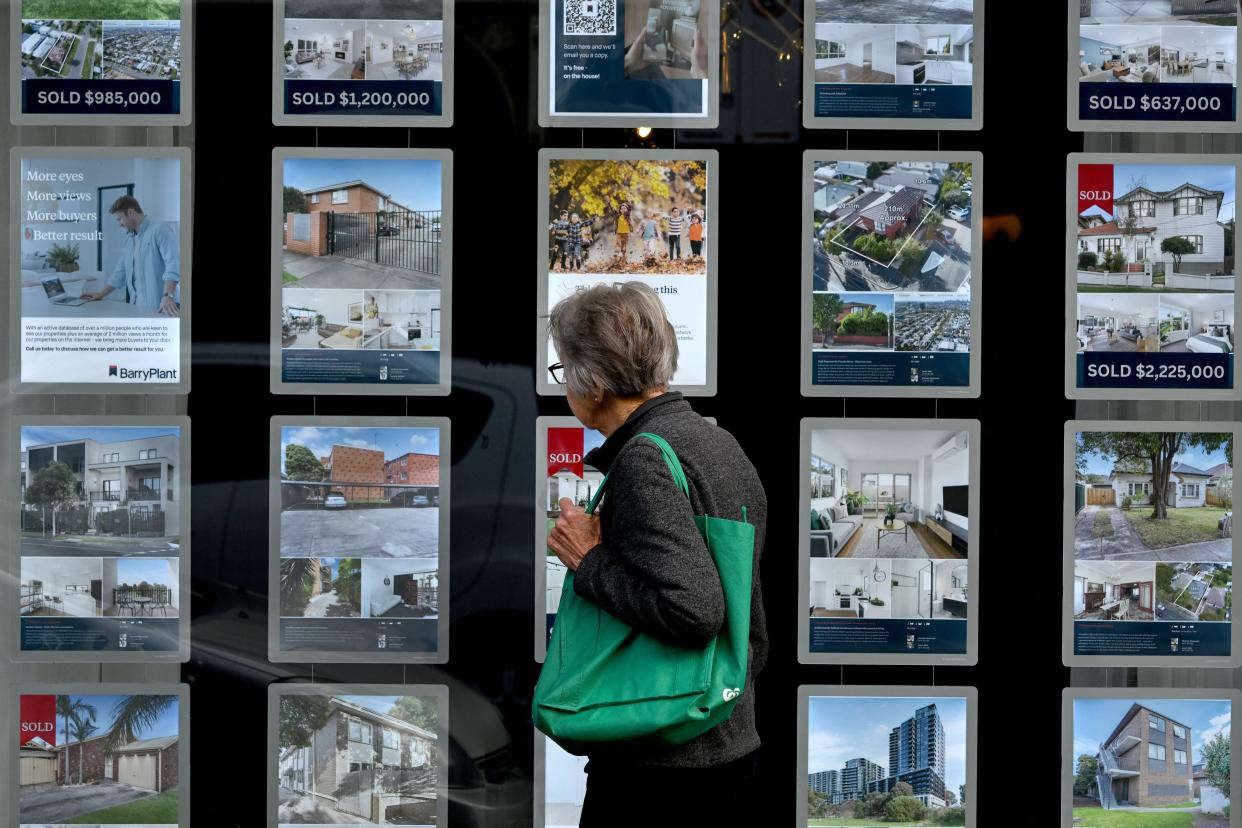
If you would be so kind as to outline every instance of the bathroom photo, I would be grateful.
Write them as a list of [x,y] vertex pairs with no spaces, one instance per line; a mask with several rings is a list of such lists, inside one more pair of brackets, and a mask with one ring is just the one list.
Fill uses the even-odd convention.
[[885,559],[813,558],[810,562],[810,616],[818,618],[893,618],[890,586],[890,561]]
[[929,619],[966,618],[968,601],[968,568],[965,563],[921,561],[909,559],[894,559],[892,563],[891,589],[892,601],[892,618],[925,618]]

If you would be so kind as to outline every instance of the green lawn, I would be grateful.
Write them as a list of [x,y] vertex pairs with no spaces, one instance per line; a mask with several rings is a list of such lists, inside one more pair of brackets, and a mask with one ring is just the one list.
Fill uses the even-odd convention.
[[1194,828],[1194,813],[1166,813],[1108,811],[1098,808],[1074,808],[1073,813],[1076,828]]
[[934,826],[934,823],[924,821],[908,822],[890,822],[873,819],[829,819],[810,819],[807,824],[811,828],[921,828],[925,826]]
[[181,15],[179,0],[24,0],[21,10],[25,19],[111,20],[170,20],[179,19]]
[[1164,808],[1189,808],[1197,806],[1199,804],[1190,800],[1185,802],[1164,805],[1154,806],[1151,807]]
[[79,74],[80,78],[89,79],[92,77],[91,70],[93,63],[93,58],[95,50],[95,42],[93,39],[87,42],[87,50],[82,64],[82,68]]
[[282,284],[294,283],[300,280],[298,277],[292,274],[287,271],[282,271]]
[[1110,511],[1100,511],[1095,514],[1092,530],[1092,536],[1096,538],[1112,537],[1114,533],[1112,523]]
[[178,792],[173,790],[122,805],[100,810],[63,821],[70,824],[94,823],[165,824],[175,824],[179,821]]
[[1158,521],[1150,519],[1150,504],[1130,511],[1122,511],[1148,548],[1162,548],[1196,542],[1215,540],[1221,538],[1217,525],[1218,521],[1226,510],[1213,507],[1185,508],[1167,508],[1167,519]]

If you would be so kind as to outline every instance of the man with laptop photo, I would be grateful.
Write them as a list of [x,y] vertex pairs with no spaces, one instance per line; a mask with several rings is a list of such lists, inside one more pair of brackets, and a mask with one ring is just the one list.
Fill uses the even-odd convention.
[[161,315],[178,317],[180,310],[177,291],[180,278],[180,254],[178,232],[172,223],[155,221],[143,212],[139,202],[133,196],[125,195],[115,200],[108,211],[126,234],[118,260],[102,290],[81,293],[81,298],[90,301],[101,300],[116,290],[125,290],[125,301],[129,304],[157,311]]

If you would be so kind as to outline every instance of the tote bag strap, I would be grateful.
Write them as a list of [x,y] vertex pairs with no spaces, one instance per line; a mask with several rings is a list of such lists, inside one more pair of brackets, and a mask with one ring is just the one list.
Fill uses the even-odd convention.
[[[690,497],[688,480],[676,454],[668,442],[658,435],[648,432],[642,432],[630,439],[646,438],[660,450],[674,481],[686,497]],[[586,508],[586,514],[594,514],[599,503],[608,485],[610,475],[607,474]]]

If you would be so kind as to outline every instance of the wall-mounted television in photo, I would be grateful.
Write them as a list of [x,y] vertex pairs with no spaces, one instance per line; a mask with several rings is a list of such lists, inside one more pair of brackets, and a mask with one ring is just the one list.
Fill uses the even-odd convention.
[[10,6],[10,120],[17,125],[77,125],[116,126],[187,125],[191,122],[193,36],[191,0],[12,0]]
[[808,396],[974,397],[980,394],[981,288],[981,250],[982,156],[978,153],[920,153],[806,151],[803,164],[802,368],[801,393]]
[[24,416],[12,418],[9,455],[14,463],[7,482],[15,525],[17,614],[15,659],[26,661],[61,662],[183,662],[189,660],[190,546],[190,479],[189,419],[184,417]]
[[1201,421],[1186,423],[1143,421],[1069,421],[1065,434],[1065,488],[1073,492],[1064,505],[1063,658],[1068,666],[1156,666],[1235,667],[1242,663],[1242,643],[1231,621],[1234,544],[1232,529],[1233,452],[1238,432],[1237,423]]
[[378,684],[276,683],[269,685],[267,712],[267,828],[296,828],[322,824],[448,826],[449,770],[449,688],[438,684]]
[[330,0],[275,0],[273,6],[272,115],[275,125],[342,126],[451,127],[453,119],[454,0],[374,0],[365,4],[344,4]]
[[1232,719],[1233,706],[1242,699],[1237,689],[1109,688],[1069,687],[1062,694],[1061,828],[1105,828],[1140,817],[1228,825],[1231,800],[1235,804],[1242,795],[1242,778],[1231,772],[1233,745],[1239,744],[1239,724]]
[[448,395],[451,366],[452,204],[452,153],[448,150],[414,150],[278,148],[273,153],[272,230],[271,249],[270,386],[273,393],[402,395]]
[[1066,394],[1072,399],[1235,400],[1241,393],[1235,378],[1235,320],[1239,302],[1232,249],[1239,156],[1110,154],[1070,154],[1067,172],[1065,351]]
[[191,244],[190,150],[181,148],[53,147],[14,147],[10,153],[10,236],[9,343],[10,387],[15,393],[128,394],[184,394],[190,390]]
[[984,0],[942,0],[932,3],[871,3],[854,0],[804,0],[803,51],[803,123],[806,128],[910,129],[981,129],[983,120]]
[[713,128],[718,127],[721,53],[720,4],[702,0],[539,0],[538,121],[543,127],[628,127]]
[[544,148],[539,153],[539,195],[537,263],[538,282],[536,391],[540,394],[563,395],[565,391],[546,368],[559,360],[548,334],[547,316],[556,303],[582,289],[632,282],[642,283],[658,294],[676,334],[679,353],[671,388],[691,396],[714,396],[717,384],[717,300],[719,261],[717,253],[718,154],[713,150],[667,151]]
[[1168,0],[1161,2],[1126,3],[1110,0],[1069,0],[1066,60],[1067,124],[1072,131],[1223,132],[1237,129],[1238,31],[1238,3],[1234,0]]
[[979,422],[971,420],[804,419],[801,426],[802,475],[810,474],[811,485],[800,496],[801,513],[807,516],[799,540],[799,592],[804,602],[798,633],[799,660],[804,663],[972,665],[977,659],[979,496]]
[[271,425],[270,531],[269,656],[273,661],[442,663],[448,661],[448,567],[450,423],[444,418],[273,417]]
[[3,808],[5,824],[25,828],[48,828],[84,824],[106,828],[177,828],[190,825],[190,720],[188,684],[145,683],[63,683],[18,685],[8,690],[13,708],[12,725],[19,739],[12,755]]
[[799,686],[797,716],[797,827],[802,828],[846,828],[875,825],[947,826],[974,828],[978,823],[977,771],[978,719],[975,687],[916,686],[860,686],[840,685]]

